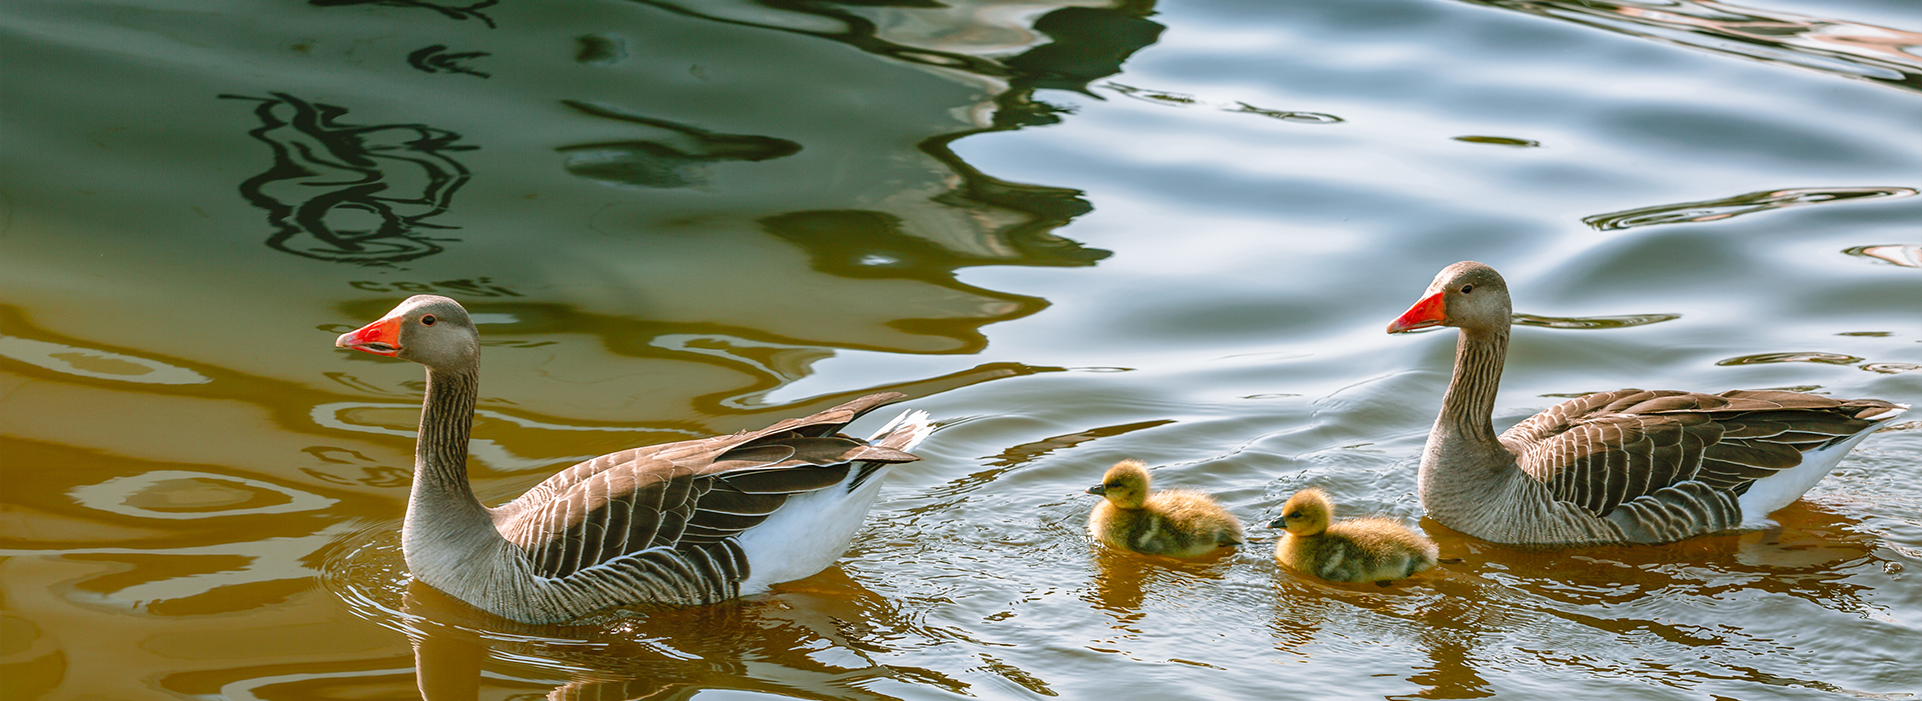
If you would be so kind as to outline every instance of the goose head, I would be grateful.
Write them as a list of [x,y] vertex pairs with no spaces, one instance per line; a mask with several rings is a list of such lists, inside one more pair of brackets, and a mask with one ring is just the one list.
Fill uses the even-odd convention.
[[1324,491],[1318,488],[1309,488],[1298,492],[1285,503],[1281,517],[1270,524],[1270,528],[1283,528],[1293,535],[1302,536],[1313,536],[1323,533],[1332,521],[1334,507]]
[[1138,509],[1144,507],[1149,490],[1150,476],[1145,466],[1136,460],[1124,460],[1111,467],[1104,476],[1102,483],[1088,489],[1087,493],[1103,496],[1117,507],[1128,509]]
[[478,334],[470,317],[464,308],[452,299],[430,295],[417,295],[404,301],[380,319],[357,330],[340,335],[335,346],[412,361],[437,369],[449,370],[470,369],[478,365],[479,347]]
[[1510,323],[1511,307],[1509,292],[1501,275],[1492,268],[1479,262],[1463,261],[1447,267],[1439,273],[1418,302],[1387,327],[1387,333],[1399,333],[1437,326],[1452,326],[1468,330],[1483,331],[1505,327]]

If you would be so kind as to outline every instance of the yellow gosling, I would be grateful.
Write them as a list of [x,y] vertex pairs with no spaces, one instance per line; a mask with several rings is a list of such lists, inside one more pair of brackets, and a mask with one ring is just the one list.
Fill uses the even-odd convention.
[[1269,526],[1288,530],[1277,545],[1275,559],[1285,567],[1334,582],[1386,582],[1407,577],[1435,566],[1439,549],[1433,541],[1390,519],[1375,517],[1333,522],[1334,505],[1320,488],[1309,488],[1296,493],[1284,504],[1282,517]]
[[1094,538],[1111,546],[1140,553],[1185,558],[1205,555],[1218,547],[1235,545],[1244,541],[1241,523],[1204,493],[1188,490],[1167,490],[1150,494],[1150,475],[1143,464],[1134,460],[1124,460],[1108,470],[1101,484],[1086,491],[1105,498],[1090,515],[1089,529]]

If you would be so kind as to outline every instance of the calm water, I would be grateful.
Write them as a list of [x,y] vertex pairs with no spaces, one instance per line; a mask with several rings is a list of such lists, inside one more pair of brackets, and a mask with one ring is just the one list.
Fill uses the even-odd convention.
[[[1478,258],[1506,272],[1527,325],[1516,332],[1497,420],[1509,423],[1575,393],[1620,388],[1784,388],[1922,404],[1922,17],[1910,0],[1641,4],[1536,0],[1193,0],[1153,3],[323,0],[271,2],[7,1],[0,15],[0,691],[20,699],[761,698],[1922,698],[1922,421],[1874,435],[1771,530],[1657,546],[1528,552],[1467,540],[1420,518],[1413,473],[1452,358],[1452,332],[1392,338],[1381,331],[1447,262]],[[557,627],[504,624],[408,582],[397,549],[422,372],[415,365],[335,350],[330,341],[413,292],[455,295],[477,313],[487,346],[473,473],[483,497],[502,501],[572,461],[636,444],[749,428],[878,389],[902,390],[943,422],[915,465],[894,474],[862,535],[837,567],[757,599],[704,608],[640,610]],[[1394,588],[1327,586],[1277,570],[1267,523],[1290,493],[1317,484],[1355,513],[1384,512],[1421,525],[1457,563]],[[1117,555],[1092,548],[1082,529],[1102,469],[1126,456],[1153,464],[1158,484],[1214,492],[1256,536],[1242,551],[1193,564]]]

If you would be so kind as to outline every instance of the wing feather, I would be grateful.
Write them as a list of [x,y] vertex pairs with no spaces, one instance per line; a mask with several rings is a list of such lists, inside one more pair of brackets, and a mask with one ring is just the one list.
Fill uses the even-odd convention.
[[724,576],[731,587],[746,575],[747,562],[731,538],[762,522],[792,496],[839,485],[862,466],[918,460],[916,456],[835,433],[861,414],[901,397],[897,394],[871,395],[808,417],[785,420],[760,431],[632,449],[585,461],[558,474],[496,511],[496,524],[508,541],[521,548],[537,574],[554,579],[619,565],[620,577],[637,579],[678,599],[710,595],[709,584],[684,579]]
[[[1570,503],[1598,516],[1608,516],[1624,504],[1659,494],[1661,504],[1649,503],[1628,517],[1651,524],[1660,518],[1679,519],[1721,518],[1715,514],[1730,508],[1692,488],[1676,489],[1689,482],[1739,495],[1756,480],[1800,464],[1803,452],[1855,435],[1872,424],[1858,415],[1874,415],[1893,405],[1873,400],[1842,401],[1816,395],[1774,391],[1733,391],[1716,394],[1628,389],[1582,396],[1557,405],[1514,426],[1500,438],[1517,456],[1517,465],[1543,483],[1557,500]],[[1677,510],[1697,509],[1685,518]]]

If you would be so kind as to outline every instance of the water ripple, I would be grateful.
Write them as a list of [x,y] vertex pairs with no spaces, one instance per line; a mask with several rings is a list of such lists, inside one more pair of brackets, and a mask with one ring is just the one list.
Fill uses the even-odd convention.
[[1726,366],[1791,362],[1809,362],[1839,365],[1851,365],[1861,362],[1864,358],[1834,353],[1816,352],[1782,352],[1741,356],[1718,361],[1716,366]]
[[236,476],[177,470],[159,470],[137,475],[115,477],[100,483],[75,487],[67,493],[75,502],[94,509],[129,516],[160,519],[195,519],[223,516],[295,513],[322,509],[337,503],[334,499],[266,481]]
[[1539,141],[1509,137],[1469,135],[1454,137],[1454,140],[1472,143],[1476,143],[1508,146],[1524,148],[1537,148],[1541,146]]
[[1844,254],[1881,260],[1898,266],[1914,268],[1922,268],[1922,245],[1873,245],[1853,247],[1844,250]]
[[1868,371],[1886,374],[1895,374],[1922,370],[1922,364],[1891,362],[1883,362],[1879,363],[1870,363],[1862,365],[1861,369]]
[[1814,204],[1821,204],[1854,200],[1912,196],[1918,193],[1917,189],[1902,187],[1842,187],[1838,188],[1804,188],[1754,192],[1721,199],[1660,205],[1584,217],[1583,222],[1600,232],[1654,225],[1716,221],[1750,213]]
[[1142,88],[1109,81],[1100,86],[1134,99],[1166,106],[1187,107],[1200,105],[1211,106],[1226,112],[1258,115],[1288,122],[1312,124],[1332,124],[1347,121],[1340,117],[1329,113],[1266,108],[1257,106],[1241,101],[1234,101],[1232,107],[1209,101],[1189,94]]
[[1474,3],[1520,11],[1676,45],[1819,71],[1914,91],[1922,91],[1922,33],[1867,24],[1750,8],[1709,0],[1674,0],[1643,2],[1612,2],[1605,0],[1469,0]]
[[1291,122],[1323,124],[1337,123],[1346,121],[1339,117],[1331,114],[1313,112],[1276,110],[1258,107],[1242,102],[1236,102],[1239,108],[1226,111],[1254,114]]
[[0,336],[0,357],[6,357],[50,370],[83,377],[147,384],[187,385],[210,383],[211,379],[195,371],[142,357],[11,336]]
[[1511,319],[1512,323],[1518,325],[1565,329],[1613,329],[1640,326],[1678,319],[1682,315],[1665,313],[1590,317],[1550,317],[1519,313],[1514,313]]

